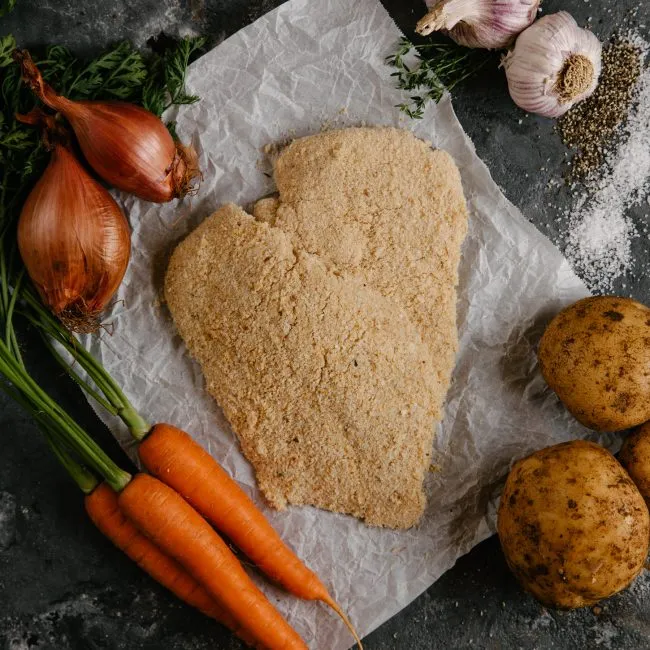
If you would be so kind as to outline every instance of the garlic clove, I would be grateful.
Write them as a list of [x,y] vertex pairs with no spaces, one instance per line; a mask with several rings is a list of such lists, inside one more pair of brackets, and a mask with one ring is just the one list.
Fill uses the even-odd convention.
[[601,59],[602,45],[592,32],[579,27],[571,15],[562,11],[538,20],[518,37],[514,48],[503,60],[502,64],[505,70],[512,99],[518,106],[527,111],[551,118],[560,117],[574,105],[590,96],[596,88],[601,70]]
[[476,22],[481,19],[488,20],[491,15],[484,3],[478,3],[474,0],[440,0],[423,18],[419,20],[416,26],[416,32],[424,36],[428,35],[436,31],[447,30],[451,30],[461,21]]
[[447,34],[458,44],[472,48],[500,49],[509,46],[518,34],[534,21],[541,0],[440,0],[436,2],[426,2],[431,10],[417,23],[416,31],[422,35],[428,35],[435,31],[440,31]]

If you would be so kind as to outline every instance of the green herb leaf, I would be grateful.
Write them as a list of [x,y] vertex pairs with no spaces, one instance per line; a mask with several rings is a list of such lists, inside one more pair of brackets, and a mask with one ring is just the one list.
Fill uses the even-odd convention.
[[147,80],[142,89],[142,105],[148,110],[160,117],[167,107],[167,100],[169,95],[164,77],[163,64],[162,59],[157,59],[151,67]]
[[33,147],[34,145],[35,138],[30,136],[29,132],[24,130],[12,129],[0,136],[0,147],[13,150],[20,151]]
[[187,93],[185,89],[185,82],[186,72],[192,55],[203,47],[206,39],[199,37],[184,39],[174,48],[165,53],[162,63],[162,71],[168,96],[162,112],[172,105],[191,104],[198,101],[198,96]]
[[71,74],[75,65],[71,65],[64,71],[59,92],[75,99],[89,99],[98,97],[113,98],[132,101],[140,98],[142,86],[148,74],[146,65],[142,55],[127,42],[123,42],[91,62],[74,76]]
[[13,10],[16,4],[16,0],[3,0],[0,3],[0,17],[4,16],[9,13]]
[[13,51],[16,47],[16,43],[13,35],[10,34],[0,38],[0,68],[4,68],[12,64],[13,62],[11,55]]
[[199,100],[197,96],[188,94],[185,90],[185,77],[190,58],[194,53],[202,48],[205,43],[205,39],[201,37],[183,39],[179,42],[178,46],[167,53],[164,58],[164,73],[167,89],[171,97],[171,104],[189,104],[194,103]]
[[[443,97],[446,91],[450,91],[460,83],[477,73],[485,64],[493,59],[491,55],[479,50],[467,49],[452,42],[431,39],[427,42],[415,45],[408,38],[402,38],[398,43],[396,51],[386,59],[386,64],[396,69],[390,76],[395,77],[397,88],[407,91],[418,91],[409,97],[410,101],[397,105],[399,109],[412,119],[422,119],[426,106],[431,102],[438,103]],[[404,59],[412,55],[416,64],[407,64]]]
[[187,68],[192,58],[205,44],[205,38],[194,37],[181,40],[177,45],[169,50],[151,66],[148,78],[142,90],[142,106],[159,116],[172,105],[191,104],[195,102],[200,98],[185,91],[185,80]]

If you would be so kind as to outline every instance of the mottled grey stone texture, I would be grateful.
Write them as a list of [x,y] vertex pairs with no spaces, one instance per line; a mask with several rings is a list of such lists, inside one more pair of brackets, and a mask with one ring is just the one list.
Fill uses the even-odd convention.
[[[0,396],[0,525],[4,527],[0,539],[0,649],[5,650],[134,650],[197,650],[239,648],[239,643],[217,625],[172,599],[103,538],[85,518],[79,493],[56,464],[31,421],[14,404]],[[495,537],[466,556],[432,588],[367,639],[368,650],[414,650],[460,648],[556,648],[569,650],[587,648],[650,648],[650,581],[643,575],[628,592],[604,602],[601,609],[567,613],[547,611],[519,589],[506,567]],[[193,33],[208,35],[213,45],[280,3],[275,0],[19,0],[14,14],[0,21],[0,35],[12,31],[24,46],[60,42],[82,52],[92,52],[112,41],[128,38],[140,45],[163,31],[171,35]],[[549,180],[556,179],[565,152],[549,120],[525,116],[512,105],[501,70],[487,70],[456,95],[455,106],[460,119],[505,194],[545,233],[557,237],[554,209],[568,205],[565,189],[548,189]],[[126,466],[125,457],[77,390],[39,350],[38,342],[27,337],[26,344],[34,350],[31,361],[44,385]],[[605,38],[626,25],[637,0],[608,3],[603,0],[547,0],[545,12],[568,8],[582,24],[591,16],[597,33]],[[423,9],[420,0],[383,0],[402,30],[409,33]],[[639,271],[626,278],[627,290],[639,299],[650,301],[649,284]],[[638,262],[649,256],[646,238],[634,242]],[[639,22],[649,21],[648,3],[643,0]]]

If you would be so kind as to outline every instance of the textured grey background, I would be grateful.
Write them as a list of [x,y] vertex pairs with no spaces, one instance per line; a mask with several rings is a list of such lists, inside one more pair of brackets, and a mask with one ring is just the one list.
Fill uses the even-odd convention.
[[[191,650],[240,648],[239,644],[216,624],[174,600],[113,547],[93,527],[84,516],[79,493],[53,460],[28,417],[0,396],[0,532],[0,599],[0,649],[5,650],[73,650],[102,649]],[[568,613],[549,611],[521,592],[506,567],[495,537],[473,550],[427,592],[367,639],[368,650],[467,648],[650,648],[650,579],[642,576],[630,590],[603,603],[601,607]],[[208,35],[212,46],[279,4],[280,0],[20,0],[14,13],[0,21],[0,34],[12,32],[24,47],[63,42],[81,53],[94,51],[115,40],[127,38],[140,45],[162,32],[172,35],[193,33]],[[548,120],[524,115],[511,104],[502,72],[488,69],[455,95],[455,107],[461,121],[505,194],[546,234],[557,239],[556,210],[568,204],[563,188],[549,189],[549,181],[558,178],[565,151]],[[648,22],[641,32],[648,35],[650,12],[647,1],[548,0],[544,6],[545,13],[567,8],[582,25],[591,16],[594,29],[605,40],[616,31]],[[31,360],[42,383],[126,466],[126,459],[77,390],[31,341],[34,352]],[[640,266],[648,257],[647,237],[633,243],[638,268],[621,281],[636,298],[650,303],[650,286]],[[382,0],[398,24],[408,34],[423,10],[420,0]],[[645,224],[647,208],[634,213],[639,224]],[[14,517],[15,529],[3,517],[3,513]]]

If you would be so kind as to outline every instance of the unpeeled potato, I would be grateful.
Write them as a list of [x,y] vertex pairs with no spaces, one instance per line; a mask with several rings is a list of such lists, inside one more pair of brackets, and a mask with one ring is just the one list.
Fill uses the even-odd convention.
[[650,519],[645,501],[624,469],[608,451],[596,444],[584,441],[574,441],[553,446],[537,452],[515,464],[508,477],[498,510],[498,534],[508,564],[523,587],[548,606],[569,609],[590,605],[625,588],[643,569],[649,546]]
[[648,504],[650,501],[650,423],[645,423],[626,438],[619,454],[619,459],[636,485],[642,495]]
[[543,377],[573,415],[584,425],[597,431],[617,431],[629,428],[650,420],[650,308],[631,299],[605,296],[583,299],[559,313],[547,327],[539,346],[539,361]]

